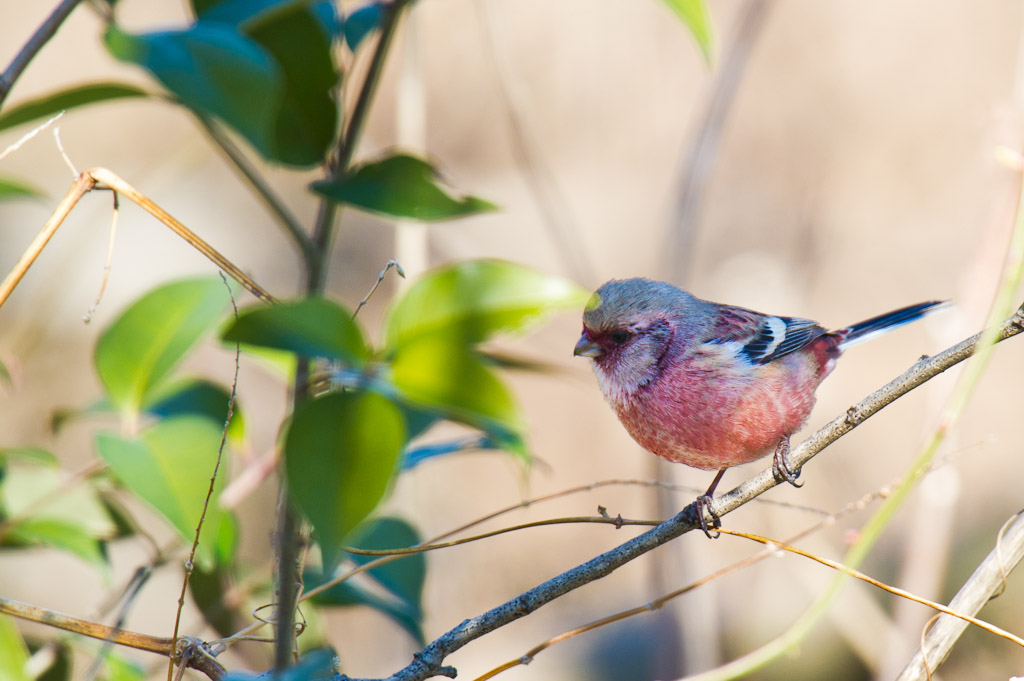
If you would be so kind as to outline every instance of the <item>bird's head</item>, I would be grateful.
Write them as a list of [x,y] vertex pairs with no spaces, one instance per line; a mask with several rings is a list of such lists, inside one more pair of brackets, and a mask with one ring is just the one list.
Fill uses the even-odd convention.
[[596,372],[603,391],[611,401],[617,402],[652,381],[661,371],[659,364],[673,346],[673,341],[683,341],[688,334],[687,319],[699,318],[699,307],[703,302],[670,284],[643,279],[611,280],[601,286],[590,299],[583,314],[583,330],[573,355],[593,358]]

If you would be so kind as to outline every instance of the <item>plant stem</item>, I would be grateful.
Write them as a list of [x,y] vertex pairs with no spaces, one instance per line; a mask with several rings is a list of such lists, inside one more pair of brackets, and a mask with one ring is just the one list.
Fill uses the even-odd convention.
[[[287,490],[283,488],[278,528],[277,593],[277,635],[275,641],[274,669],[279,672],[291,666],[294,647],[294,611],[298,597],[299,567],[298,517],[287,495]],[[386,6],[377,44],[351,116],[339,141],[337,152],[327,163],[327,180],[349,171],[358,143],[367,120],[370,106],[380,81],[388,52],[402,12],[411,0],[395,0]],[[337,204],[323,198],[319,207],[312,238],[312,247],[308,253],[304,252],[306,271],[306,296],[320,295],[325,289],[330,259],[333,230],[338,212]],[[298,408],[307,398],[308,363],[300,359],[295,378],[294,408]]]
[[314,256],[313,242],[305,232],[301,223],[239,148],[221,128],[211,119],[197,113],[196,116],[209,136],[247,181],[285,229],[305,260],[311,260]]
[[48,41],[53,37],[60,26],[82,0],[63,0],[31,37],[18,53],[0,77],[0,106],[1,106],[17,80],[30,62]]

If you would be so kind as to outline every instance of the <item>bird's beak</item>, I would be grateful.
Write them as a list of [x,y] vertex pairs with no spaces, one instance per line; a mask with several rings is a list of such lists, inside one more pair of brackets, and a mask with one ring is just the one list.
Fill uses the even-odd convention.
[[583,334],[575,346],[573,356],[579,356],[593,358],[599,357],[604,353],[600,346],[588,339],[587,334]]

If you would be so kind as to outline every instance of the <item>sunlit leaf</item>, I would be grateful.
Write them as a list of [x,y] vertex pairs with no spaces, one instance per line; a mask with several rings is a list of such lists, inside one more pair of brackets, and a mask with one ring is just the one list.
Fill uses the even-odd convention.
[[29,658],[29,651],[12,618],[0,613],[0,679],[7,681],[32,681],[26,669],[26,664]]
[[315,399],[301,406],[295,413],[287,433],[284,452],[284,464],[293,501],[311,522],[319,541],[325,565],[332,566],[338,548],[384,497],[398,469],[398,463],[405,440],[405,428],[401,413],[388,399],[375,394],[346,392]]
[[384,10],[380,2],[370,2],[356,9],[344,18],[343,31],[345,41],[351,51],[355,52],[364,39],[379,27],[384,15]]
[[0,201],[19,199],[39,198],[45,195],[36,188],[19,180],[7,178],[0,178]]
[[55,466],[59,463],[57,459],[50,451],[35,447],[16,447],[0,449],[0,468],[8,461],[25,462],[50,466]]
[[513,395],[501,379],[466,347],[442,336],[425,337],[399,346],[391,362],[390,379],[403,398],[428,409],[438,411],[450,418],[484,430],[510,442],[519,440],[519,434],[524,430],[524,423]]
[[351,174],[312,183],[313,190],[332,200],[390,216],[426,221],[448,220],[498,209],[493,204],[472,196],[454,197],[439,184],[437,171],[426,160],[399,154],[357,166]]
[[81,482],[66,489],[61,489],[65,479],[56,468],[32,466],[18,468],[8,472],[0,489],[0,503],[8,516],[21,516],[31,511],[31,519],[53,521],[74,525],[93,537],[107,538],[115,536],[116,527],[94,490],[88,483]]
[[145,670],[136,663],[119,656],[116,652],[104,651],[102,670],[99,677],[100,681],[143,681],[146,677]]
[[582,308],[591,293],[568,280],[548,275],[514,263],[495,260],[463,261],[431,271],[418,280],[390,309],[386,323],[388,343],[393,347],[425,335],[439,334],[468,343],[479,343],[497,333],[523,330],[554,310],[565,308]]
[[109,578],[109,566],[105,543],[90,535],[80,526],[74,523],[42,518],[30,518],[20,522],[4,536],[4,543],[45,546],[71,553],[92,566],[100,570],[105,577]]
[[159,287],[136,301],[103,332],[97,344],[94,358],[101,381],[115,406],[126,412],[137,412],[147,400],[150,393],[196,343],[221,317],[230,300],[227,289],[219,278],[201,278],[176,282]]
[[34,121],[41,121],[64,110],[68,110],[95,103],[120,99],[149,97],[148,93],[136,86],[107,82],[100,82],[63,89],[24,102],[0,112],[0,131]]
[[361,330],[356,322],[352,320],[351,313],[332,301],[325,299],[314,298],[293,302],[280,303],[270,306],[256,306],[243,311],[222,336],[224,341],[239,342],[246,345],[289,351],[301,356],[340,359],[350,363],[359,363],[367,357],[369,352]]
[[216,116],[235,129],[266,156],[273,159],[275,150],[274,129],[285,85],[281,67],[265,48],[226,25],[201,22],[188,29],[132,35],[112,26],[107,29],[104,39],[109,52],[119,60],[135,63],[151,72],[165,87],[176,95],[187,105],[207,114]]
[[[121,483],[168,520],[186,542],[191,544],[213,473],[222,430],[208,419],[195,416],[178,416],[160,421],[146,429],[136,439],[126,439],[111,433],[99,433],[97,447],[102,458],[109,464],[114,475]],[[219,509],[217,498],[228,475],[226,459],[221,465],[212,500],[208,508],[196,559],[203,569],[210,569],[214,561],[216,540],[220,533],[222,523],[229,522],[226,512]]]
[[714,50],[714,30],[706,0],[663,0],[674,13],[684,22],[698,44],[705,59],[708,64],[712,62]]

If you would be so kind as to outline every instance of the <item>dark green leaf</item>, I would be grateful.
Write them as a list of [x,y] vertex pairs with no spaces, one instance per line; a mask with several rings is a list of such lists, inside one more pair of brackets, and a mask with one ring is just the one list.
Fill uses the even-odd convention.
[[52,658],[48,655],[44,658],[50,663],[34,681],[70,681],[72,677],[72,652],[69,646],[54,640],[38,639],[29,639],[29,649],[34,653],[45,646],[51,646]]
[[525,426],[512,394],[503,381],[466,347],[442,336],[428,336],[399,346],[391,363],[391,381],[403,397],[416,405],[441,412],[448,417],[506,438],[517,439]]
[[4,384],[11,388],[12,385],[12,377],[9,371],[2,361],[0,361],[0,384]]
[[318,537],[325,566],[332,566],[338,548],[384,497],[397,471],[400,454],[405,443],[405,428],[401,413],[389,400],[375,394],[346,392],[330,395],[308,402],[296,411],[286,437],[284,459],[289,488],[295,503],[311,522]]
[[0,178],[0,200],[6,200],[32,198],[38,198],[43,196],[42,192],[36,188],[30,185],[17,180]]
[[198,569],[194,570],[189,581],[189,586],[192,596],[204,619],[220,636],[227,637],[245,626],[247,618],[241,613],[236,605],[231,604],[226,596],[236,587],[228,568],[218,563],[209,571]]
[[[408,604],[396,599],[386,598],[350,580],[346,580],[314,596],[311,600],[317,605],[331,607],[370,606],[388,616],[411,635],[419,645],[424,643],[424,635],[422,629],[422,613]],[[303,582],[307,590],[325,583],[322,574],[314,569],[307,569],[303,574]]]
[[392,348],[422,336],[439,334],[468,343],[478,343],[497,333],[523,330],[549,313],[560,308],[582,308],[590,296],[589,292],[568,280],[552,276],[509,262],[494,260],[463,261],[429,272],[415,283],[390,309],[386,323],[388,343]]
[[[212,6],[201,14],[201,23],[225,23],[237,29],[267,50],[281,67],[284,79],[284,90],[273,133],[274,150],[271,158],[286,164],[308,166],[321,162],[333,140],[338,116],[337,106],[333,91],[339,78],[331,51],[332,35],[324,27],[315,7],[293,0],[227,0]],[[315,4],[332,7],[331,2]]]
[[53,411],[50,418],[50,429],[55,434],[69,424],[83,418],[94,416],[105,416],[117,413],[117,410],[108,398],[103,397],[82,408],[58,408]]
[[337,202],[346,203],[366,210],[391,216],[426,221],[445,220],[495,210],[496,206],[486,201],[470,196],[459,198],[451,196],[439,184],[436,170],[424,160],[406,155],[395,155],[357,166],[352,174],[313,183],[312,188],[322,195]]
[[[113,473],[122,484],[166,518],[186,542],[192,543],[214,469],[221,438],[221,428],[204,418],[193,416],[179,416],[160,421],[143,431],[137,439],[126,439],[111,433],[101,433],[97,439],[99,454],[110,466]],[[228,522],[227,513],[218,507],[217,498],[228,475],[227,462],[223,461],[207,513],[197,554],[197,561],[202,569],[210,569],[214,562],[216,541],[220,535],[222,523]]]
[[343,29],[345,41],[351,51],[355,52],[361,43],[368,35],[379,27],[383,17],[383,9],[380,2],[371,2],[351,12],[344,20]]
[[0,679],[7,681],[32,681],[26,667],[29,657],[29,651],[14,622],[10,617],[0,614]]
[[706,0],[663,0],[669,7],[686,25],[695,39],[707,63],[710,64],[713,58],[714,46],[714,32]]
[[136,413],[146,402],[151,393],[194,345],[221,317],[230,300],[227,289],[219,278],[201,278],[176,282],[159,287],[132,304],[100,337],[94,354],[97,370],[111,401],[116,407],[128,413]]
[[55,115],[61,111],[68,110],[94,103],[119,99],[149,97],[148,93],[134,86],[115,83],[101,82],[64,89],[27,101],[6,110],[0,115],[0,131]]
[[301,356],[340,359],[350,363],[360,364],[369,354],[362,332],[356,322],[352,320],[351,313],[335,303],[325,299],[306,299],[301,301],[254,307],[244,310],[223,335],[223,340],[257,346],[289,351]]
[[[162,418],[182,415],[194,415],[206,417],[215,424],[223,425],[227,417],[227,410],[230,399],[230,390],[207,380],[190,378],[165,387],[155,393],[144,409],[149,413]],[[228,434],[235,443],[244,439],[244,418],[236,399]]]
[[[370,569],[367,574],[392,594],[407,604],[416,612],[421,612],[422,595],[426,574],[426,558],[423,552],[406,556]],[[406,521],[392,517],[383,517],[365,522],[351,543],[354,548],[370,550],[382,550],[396,548],[408,548],[420,543],[421,539],[416,529]],[[348,557],[358,565],[364,565],[377,557],[351,553]]]
[[188,29],[132,35],[111,26],[104,36],[109,53],[121,60],[134,63],[148,70],[187,105],[207,114],[218,117],[236,130],[268,158],[275,158],[275,123],[285,85],[281,67],[263,47],[226,25],[202,22]]

